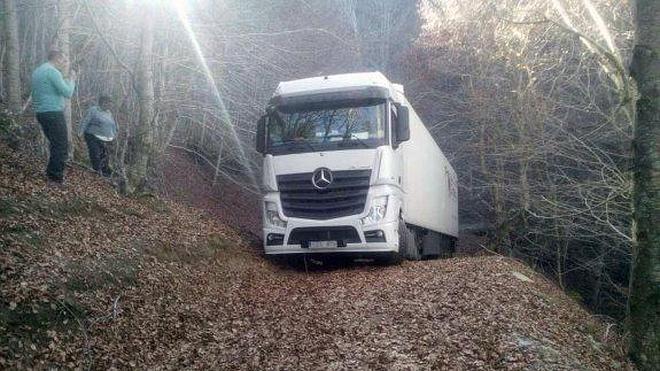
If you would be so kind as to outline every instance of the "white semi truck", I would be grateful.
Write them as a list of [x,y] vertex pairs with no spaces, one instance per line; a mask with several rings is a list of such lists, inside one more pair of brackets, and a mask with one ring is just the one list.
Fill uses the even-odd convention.
[[264,189],[263,218],[264,249],[266,254],[334,253],[356,253],[363,256],[384,254],[413,260],[452,255],[458,237],[457,180],[454,170],[404,95],[403,86],[391,83],[380,71],[326,76],[281,82],[258,123],[256,145],[257,151],[263,154],[263,185]]

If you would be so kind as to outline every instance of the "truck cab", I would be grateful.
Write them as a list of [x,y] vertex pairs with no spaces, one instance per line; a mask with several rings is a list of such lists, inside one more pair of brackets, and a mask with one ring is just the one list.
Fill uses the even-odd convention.
[[[430,136],[406,100],[401,85],[393,84],[378,72],[317,77],[280,83],[257,127],[257,151],[263,154],[263,238],[265,254],[336,253],[357,253],[363,255],[382,253],[404,255],[415,260],[424,256],[439,256],[443,239],[426,237],[435,234],[447,236],[444,245],[451,245],[457,234],[457,228],[441,228],[443,213],[406,209],[407,205],[415,207],[435,200],[432,194],[441,191],[432,187],[416,185],[415,168],[423,168],[431,164],[409,162],[416,161],[433,160],[439,149],[431,137],[432,144],[417,140],[421,156],[407,158],[414,148],[411,142],[411,117],[420,122],[413,129],[421,129]],[[436,164],[452,171],[440,172],[445,176],[456,176],[446,162]],[[425,252],[425,239],[432,240]],[[438,150],[429,152],[428,145],[434,146]],[[415,190],[427,193],[414,195]],[[438,208],[453,206],[437,204]]]

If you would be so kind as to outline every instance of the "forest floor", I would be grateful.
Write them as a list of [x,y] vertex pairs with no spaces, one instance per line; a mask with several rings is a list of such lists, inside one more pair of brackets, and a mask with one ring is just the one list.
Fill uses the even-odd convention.
[[107,368],[295,369],[630,369],[614,330],[591,315],[551,283],[520,262],[497,256],[467,257],[384,266],[371,263],[348,263],[302,266],[275,264],[264,258],[257,247],[211,213],[152,196],[126,198],[117,194],[108,183],[83,169],[69,168],[64,189],[46,187],[43,177],[43,161],[12,151],[0,143],[0,364],[0,368]]
[[261,238],[261,198],[252,193],[243,186],[224,177],[218,177],[217,185],[213,185],[213,169],[187,152],[177,149],[170,149],[164,156],[164,162],[162,180],[162,194],[166,199],[207,212],[220,222],[240,231],[246,237]]

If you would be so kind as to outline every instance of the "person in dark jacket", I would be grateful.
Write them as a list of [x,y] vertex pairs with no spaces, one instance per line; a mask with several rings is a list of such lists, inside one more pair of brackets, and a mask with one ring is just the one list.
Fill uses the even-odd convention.
[[109,165],[109,158],[107,150],[107,144],[115,139],[117,134],[118,128],[111,111],[113,106],[111,97],[105,96],[100,96],[98,100],[98,104],[89,108],[83,120],[80,125],[78,132],[78,136],[84,136],[88,148],[90,161],[94,170],[106,177],[110,177],[113,173]]
[[59,51],[50,51],[48,55],[48,61],[39,66],[33,73],[31,81],[33,105],[37,120],[41,126],[45,136],[49,142],[49,160],[46,171],[49,184],[63,185],[65,162],[68,155],[68,131],[64,114],[65,100],[72,96],[75,88],[75,71],[71,71],[69,78],[65,79],[61,71],[65,70],[68,62],[63,53]]

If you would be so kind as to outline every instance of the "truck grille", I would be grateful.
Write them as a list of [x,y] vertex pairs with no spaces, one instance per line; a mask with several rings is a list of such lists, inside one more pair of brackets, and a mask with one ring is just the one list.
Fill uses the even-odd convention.
[[358,214],[363,212],[369,187],[371,170],[347,170],[333,172],[333,182],[324,190],[317,190],[312,183],[312,173],[289,174],[277,176],[278,185],[283,211],[286,216],[320,220],[329,219]]

